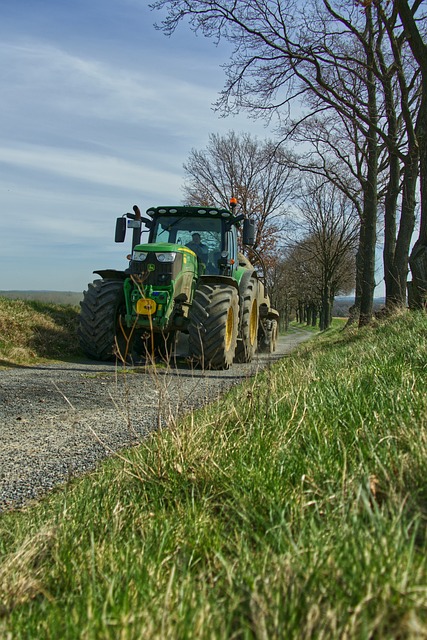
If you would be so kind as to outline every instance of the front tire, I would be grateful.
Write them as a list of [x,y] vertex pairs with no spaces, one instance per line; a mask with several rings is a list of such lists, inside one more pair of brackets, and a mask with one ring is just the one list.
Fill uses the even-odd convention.
[[113,360],[118,356],[125,361],[130,349],[130,331],[121,324],[121,317],[125,312],[125,300],[122,280],[104,280],[97,280],[89,284],[83,300],[80,304],[81,308],[78,335],[81,349],[91,359],[104,361]]
[[200,284],[195,293],[189,317],[189,347],[191,357],[204,368],[222,370],[227,369],[232,365],[236,350],[238,326],[238,293],[234,287],[222,283],[214,284],[208,284]]

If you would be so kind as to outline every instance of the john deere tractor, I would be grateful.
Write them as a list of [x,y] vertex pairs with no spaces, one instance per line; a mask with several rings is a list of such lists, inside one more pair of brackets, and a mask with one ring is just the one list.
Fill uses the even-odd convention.
[[[235,203],[232,199],[229,209],[210,207],[170,206],[149,208],[143,218],[138,207],[117,220],[115,241],[124,242],[127,228],[132,228],[132,250],[127,268],[120,270],[105,269],[95,271],[101,278],[89,285],[81,305],[79,335],[81,348],[91,359],[106,360],[121,357],[160,354],[166,357],[173,350],[179,331],[187,335],[189,357],[204,368],[227,369],[234,362],[250,362],[256,350],[275,351],[278,313],[270,307],[270,301],[258,271],[238,250],[238,230],[241,226],[243,245],[253,245],[255,233],[254,221],[235,213]],[[141,244],[141,233],[148,230],[148,242]]]

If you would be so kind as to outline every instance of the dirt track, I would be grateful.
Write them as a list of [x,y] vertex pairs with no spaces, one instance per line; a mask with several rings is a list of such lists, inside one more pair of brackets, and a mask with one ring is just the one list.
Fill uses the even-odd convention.
[[277,350],[273,355],[257,355],[252,363],[235,365],[228,371],[200,371],[181,366],[169,369],[138,367],[125,371],[111,363],[86,362],[20,367],[0,371],[0,402],[1,434],[0,457],[0,511],[21,506],[74,476],[94,468],[97,462],[121,448],[133,445],[170,418],[215,399],[230,387],[252,376],[258,371],[286,355],[300,342],[310,338],[310,332],[299,331],[280,337]]

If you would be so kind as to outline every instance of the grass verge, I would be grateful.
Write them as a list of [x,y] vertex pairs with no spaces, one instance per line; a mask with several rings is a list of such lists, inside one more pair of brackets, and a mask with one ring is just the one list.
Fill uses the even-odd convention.
[[0,297],[0,365],[11,366],[15,364],[32,364],[41,360],[64,359],[81,356],[78,345],[76,330],[77,331],[79,307],[74,306]]
[[153,435],[145,444],[103,464],[97,471],[67,486],[26,511],[6,514],[0,519],[0,634],[12,638],[246,638],[427,638],[427,488],[427,315],[406,313],[372,329],[326,333],[244,385],[234,388],[224,399]]
[[[300,323],[295,320],[290,323],[290,328],[297,329],[303,329],[307,331],[310,331],[314,333],[320,333],[319,327],[316,323],[316,326],[308,325],[305,323]],[[325,331],[329,332],[332,330],[337,329],[344,328],[347,323],[348,318],[344,317],[334,317],[329,328]]]

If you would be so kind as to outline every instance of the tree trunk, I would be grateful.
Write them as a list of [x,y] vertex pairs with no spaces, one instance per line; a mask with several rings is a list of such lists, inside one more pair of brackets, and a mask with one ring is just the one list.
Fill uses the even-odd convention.
[[404,169],[403,182],[402,205],[399,230],[396,241],[395,253],[392,268],[393,277],[389,294],[385,304],[388,307],[406,306],[407,288],[407,279],[409,267],[408,262],[410,245],[415,225],[415,220],[416,190],[418,175],[418,150],[416,147],[410,151]]
[[326,330],[330,326],[331,310],[331,293],[329,284],[326,281],[323,285],[322,296],[322,303],[320,317],[320,322],[319,326],[322,331]]
[[397,226],[396,221],[397,201],[399,192],[400,180],[400,172],[399,159],[395,153],[389,153],[389,178],[385,200],[384,223],[384,241],[383,258],[386,306],[391,306],[391,300],[395,304],[395,298],[397,293],[396,288],[395,256],[396,244],[396,232]]
[[316,327],[317,323],[317,319],[318,311],[317,307],[314,305],[313,304],[312,313],[312,320],[311,325],[312,327]]
[[369,324],[372,318],[373,310],[373,299],[375,287],[375,255],[377,235],[376,229],[377,221],[377,208],[378,157],[379,153],[378,146],[378,135],[376,131],[378,120],[378,114],[376,96],[376,80],[373,72],[374,64],[374,53],[373,39],[374,31],[371,8],[367,7],[366,12],[369,44],[367,52],[366,82],[368,97],[368,108],[370,123],[367,138],[367,173],[364,185],[363,220],[364,226],[363,269],[361,288],[359,327]]
[[417,241],[411,253],[410,261],[410,265],[413,279],[411,283],[408,283],[408,287],[409,307],[414,310],[419,309],[427,309],[427,243],[423,244],[421,242]]
[[363,269],[363,260],[364,254],[363,250],[365,241],[365,225],[364,227],[363,216],[360,221],[359,230],[359,237],[358,248],[356,254],[356,271],[355,294],[355,302],[349,309],[349,316],[346,327],[359,323],[362,291]]
[[290,306],[289,299],[287,295],[285,295],[285,301],[283,307],[283,313],[281,317],[281,328],[286,332],[288,331],[290,322],[290,310],[291,312]]
[[427,309],[427,90],[426,86],[427,80],[427,74],[423,74],[423,94],[417,120],[416,131],[420,154],[420,174],[421,196],[421,214],[419,235],[411,253],[409,262],[412,274],[411,296],[410,307],[416,309]]
[[331,326],[333,318],[333,309],[334,305],[335,295],[332,291],[330,294],[329,309],[330,312],[329,315],[328,327]]
[[413,55],[420,68],[422,80],[421,85],[422,96],[415,129],[420,157],[420,165],[421,215],[419,236],[413,248],[409,261],[413,279],[409,288],[410,308],[427,308],[427,46],[424,41],[415,18],[415,11],[422,3],[410,7],[407,0],[394,0],[406,34],[407,40]]
[[361,288],[360,297],[360,309],[359,326],[365,326],[371,322],[373,311],[373,300],[375,285],[375,260],[376,238],[377,210],[377,150],[375,149],[369,159],[368,178],[365,184],[364,197],[363,223],[364,229],[364,242],[361,250],[363,259]]

